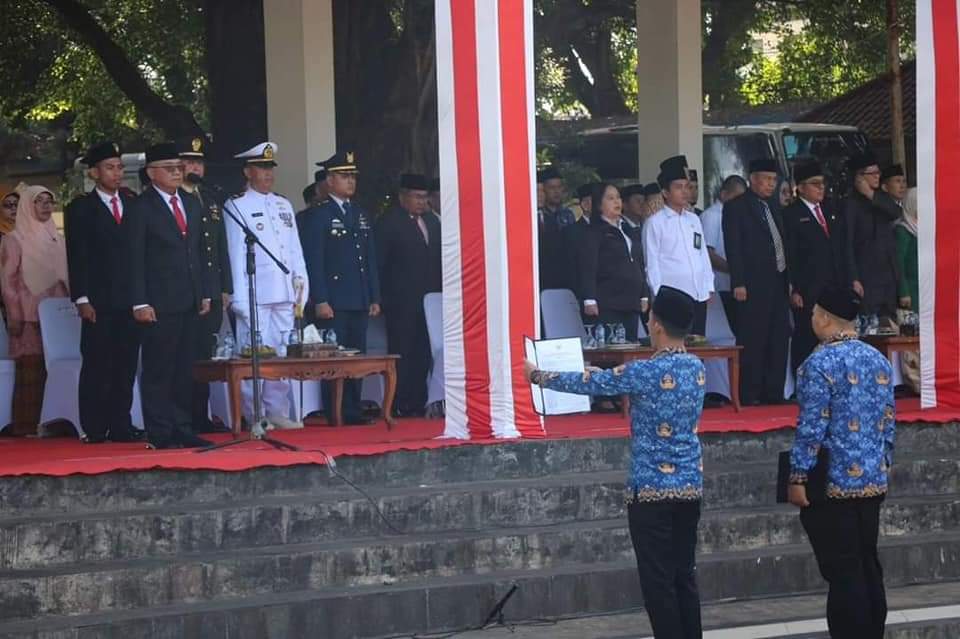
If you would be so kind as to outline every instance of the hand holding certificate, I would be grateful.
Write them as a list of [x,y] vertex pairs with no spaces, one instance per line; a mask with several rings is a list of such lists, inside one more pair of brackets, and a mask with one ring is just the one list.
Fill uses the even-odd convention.
[[[584,364],[581,340],[575,337],[535,341],[525,336],[525,358],[541,370],[559,372],[584,372]],[[589,396],[564,393],[542,388],[538,385],[531,384],[531,392],[536,413],[543,415],[551,415],[590,412],[590,400]]]

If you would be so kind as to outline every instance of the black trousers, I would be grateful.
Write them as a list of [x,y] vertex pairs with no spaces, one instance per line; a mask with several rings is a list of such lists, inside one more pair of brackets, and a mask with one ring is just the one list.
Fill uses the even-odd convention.
[[432,359],[424,312],[421,303],[407,305],[392,305],[385,312],[388,349],[390,353],[401,355],[401,359],[397,363],[397,394],[394,408],[405,412],[424,411],[427,397],[427,379]]
[[656,502],[631,504],[628,508],[629,527],[636,557],[644,603],[656,639],[700,639],[702,635],[699,590],[697,585],[695,556],[700,508],[700,501],[685,502]]
[[612,336],[611,337],[608,324],[624,324],[627,342],[636,342],[638,339],[638,329],[640,316],[639,312],[612,310],[600,307],[598,317],[589,318],[594,325],[600,323],[604,324],[604,329],[606,333],[606,342],[610,343]]
[[693,320],[690,332],[693,335],[706,336],[706,330],[707,308],[708,302],[695,302]]
[[870,498],[838,500],[830,499],[800,510],[800,520],[810,540],[823,578],[828,582],[827,617],[830,634],[834,639],[847,639],[853,637],[864,639],[883,639],[887,608],[882,569],[877,548],[880,510],[883,497]]
[[719,293],[724,309],[728,324],[734,336],[738,336],[737,319],[738,304],[731,291],[721,291]]
[[791,364],[795,374],[799,367],[813,351],[819,342],[812,328],[812,306],[805,306],[801,309],[792,308],[794,323],[791,346]]
[[[335,317],[330,320],[319,320],[316,325],[320,329],[335,329],[338,343],[346,348],[356,349],[362,352],[366,352],[366,337],[369,320],[369,311],[344,311],[335,309]],[[361,396],[362,380],[353,380],[347,379],[344,383],[342,414],[345,421],[352,421],[361,418]],[[324,408],[328,421],[332,421],[333,404],[332,399],[332,387],[330,383],[324,382],[321,389]]]
[[152,444],[160,446],[179,441],[181,436],[192,434],[191,415],[192,393],[192,369],[196,356],[197,331],[199,317],[194,310],[181,313],[158,313],[156,323],[142,325],[142,365],[141,387],[145,427],[148,441]]
[[748,296],[746,302],[738,302],[737,319],[738,325],[737,344],[743,346],[741,357],[741,380],[740,389],[741,401],[745,403],[760,401],[774,402],[782,401],[786,373],[789,333],[789,310],[785,283],[782,274],[764,286],[748,287]]
[[[216,335],[220,329],[223,317],[223,308],[221,299],[218,297],[211,301],[211,309],[208,314],[198,317],[197,323],[195,356],[197,360],[208,360],[213,356],[216,342]],[[191,419],[193,427],[209,426],[209,401],[210,387],[208,383],[193,382],[191,406]]]
[[140,342],[138,327],[129,310],[98,312],[96,323],[82,322],[80,347],[82,360],[79,382],[79,413],[81,425],[85,433],[94,438],[102,438],[109,433],[122,434],[132,429],[131,414],[134,382],[138,365]]

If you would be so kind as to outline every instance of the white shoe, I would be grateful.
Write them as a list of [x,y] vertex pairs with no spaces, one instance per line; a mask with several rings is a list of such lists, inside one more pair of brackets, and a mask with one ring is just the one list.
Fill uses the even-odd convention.
[[302,429],[304,426],[303,422],[295,421],[283,416],[275,415],[268,415],[266,419],[274,428],[279,430]]

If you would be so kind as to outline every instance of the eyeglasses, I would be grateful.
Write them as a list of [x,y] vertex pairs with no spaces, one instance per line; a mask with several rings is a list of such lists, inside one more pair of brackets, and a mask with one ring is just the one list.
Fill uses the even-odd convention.
[[53,205],[56,201],[50,197],[37,197],[34,201],[36,205]]
[[149,168],[155,168],[162,169],[169,174],[183,173],[185,168],[183,164],[174,164],[170,165],[154,165]]
[[12,210],[16,210],[18,207],[18,203],[16,202],[4,202],[2,205],[3,208]]

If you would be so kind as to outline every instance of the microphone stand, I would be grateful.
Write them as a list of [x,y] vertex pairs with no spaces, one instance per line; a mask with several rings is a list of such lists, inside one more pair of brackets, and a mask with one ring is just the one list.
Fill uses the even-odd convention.
[[[279,450],[300,451],[298,447],[267,436],[267,423],[262,413],[262,406],[260,386],[260,360],[256,295],[256,249],[257,245],[271,259],[284,274],[289,275],[290,271],[261,241],[255,233],[225,205],[221,208],[242,230],[245,236],[246,254],[246,271],[248,283],[248,294],[251,341],[251,364],[254,418],[249,437],[245,439],[236,439],[199,449],[197,453],[203,453],[253,441],[264,442]],[[242,415],[235,415],[233,419],[242,419]]]

